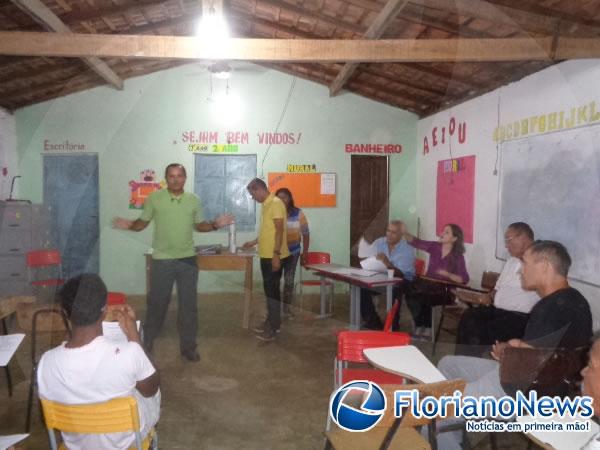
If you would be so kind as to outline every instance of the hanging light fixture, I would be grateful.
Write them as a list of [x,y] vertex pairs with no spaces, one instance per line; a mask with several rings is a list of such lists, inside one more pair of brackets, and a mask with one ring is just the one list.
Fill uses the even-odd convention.
[[223,5],[222,0],[202,0],[202,15],[196,34],[204,43],[210,43],[211,47],[215,45],[219,46],[229,38],[229,30],[223,14]]

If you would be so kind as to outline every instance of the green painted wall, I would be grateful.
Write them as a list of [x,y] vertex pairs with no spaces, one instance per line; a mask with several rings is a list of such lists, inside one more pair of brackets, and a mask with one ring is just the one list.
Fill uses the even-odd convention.
[[[345,151],[345,143],[393,143],[403,145],[402,153],[390,157],[391,190],[390,216],[404,218],[414,227],[416,219],[412,213],[415,202],[415,150],[417,117],[413,114],[350,94],[329,98],[327,88],[304,80],[297,80],[284,118],[279,128],[280,132],[303,133],[298,145],[272,145],[261,171],[261,164],[267,146],[258,144],[257,133],[275,131],[293,80],[291,76],[245,64],[229,79],[230,95],[237,95],[241,105],[239,119],[234,113],[220,114],[215,110],[216,97],[225,93],[225,81],[214,79],[211,95],[209,75],[201,65],[192,64],[126,81],[123,92],[101,87],[22,109],[15,112],[20,173],[23,177],[21,196],[38,202],[42,201],[42,157],[45,139],[52,143],[70,142],[85,143],[86,151],[98,153],[100,165],[100,258],[101,274],[111,290],[119,290],[132,294],[144,292],[144,264],[142,255],[151,245],[151,228],[140,233],[118,231],[111,228],[111,220],[114,215],[136,218],[139,213],[128,209],[129,181],[139,179],[140,170],[151,168],[161,175],[167,163],[181,161],[188,169],[188,191],[193,187],[193,156],[182,141],[182,132],[188,130],[219,131],[221,137],[228,131],[248,131],[250,143],[240,145],[240,153],[257,153],[258,174],[286,170],[287,163],[316,164],[319,172],[337,172],[337,208],[305,208],[311,227],[311,249],[331,251],[335,262],[348,263],[349,230],[350,156]],[[236,291],[243,282],[241,274],[201,273],[200,291]],[[227,234],[221,233],[196,234],[197,243],[227,242]],[[254,237],[251,232],[237,237],[242,242]]]

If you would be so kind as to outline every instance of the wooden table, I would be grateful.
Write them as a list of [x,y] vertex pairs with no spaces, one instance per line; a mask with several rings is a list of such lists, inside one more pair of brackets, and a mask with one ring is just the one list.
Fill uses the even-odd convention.
[[[199,271],[240,271],[244,272],[244,311],[242,321],[243,328],[248,329],[249,327],[252,298],[253,268],[253,253],[243,253],[233,254],[225,253],[210,255],[197,255],[197,265]],[[150,290],[151,268],[152,254],[146,253],[146,291],[148,295]]]
[[[375,289],[379,287],[384,287],[386,292],[386,300],[387,312],[391,309],[393,301],[392,294],[393,287],[403,281],[401,278],[388,278],[387,273],[383,273],[370,276],[363,276],[340,273],[341,270],[349,269],[348,270],[357,269],[342,265],[336,264],[314,264],[305,266],[306,269],[315,271],[322,279],[327,278],[348,283],[350,288],[350,329],[360,329],[361,316],[360,311],[360,292],[361,288],[368,289]],[[324,283],[321,283],[321,315],[324,315],[325,305]]]
[[[0,298],[0,320],[2,321],[3,331],[3,335],[8,335],[8,327],[6,321],[7,318],[16,312],[18,305],[22,303],[35,303],[35,297],[31,296],[11,296],[9,297],[4,297]],[[7,385],[9,396],[12,396],[12,381],[9,366],[6,364],[5,369],[7,380]]]
[[427,358],[417,347],[410,345],[403,346],[385,347],[364,349],[363,353],[366,359],[375,367],[387,372],[411,379],[419,383],[433,383],[447,380],[444,376]]

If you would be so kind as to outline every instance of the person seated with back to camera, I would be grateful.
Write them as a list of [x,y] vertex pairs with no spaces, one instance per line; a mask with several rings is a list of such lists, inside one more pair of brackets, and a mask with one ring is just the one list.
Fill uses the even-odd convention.
[[[464,257],[465,250],[464,243],[464,235],[462,229],[457,224],[446,224],[438,241],[427,241],[419,239],[412,235],[404,227],[402,236],[412,246],[429,254],[429,259],[426,277],[443,281],[448,281],[459,284],[465,284],[469,282],[469,278]],[[414,284],[414,289],[406,295],[408,305],[413,317],[415,328],[415,339],[427,339],[431,337],[432,312],[432,306],[451,303],[453,299],[452,294],[443,286],[438,283],[418,279]]]
[[[464,379],[467,383],[463,395],[476,397],[489,396],[500,398],[507,395],[500,382],[499,371],[506,347],[557,349],[577,349],[587,347],[592,336],[592,316],[588,302],[579,291],[569,286],[567,277],[571,262],[568,252],[562,244],[554,241],[535,241],[524,253],[521,273],[523,289],[535,290],[541,298],[532,309],[526,327],[523,339],[512,339],[507,342],[496,342],[491,353],[493,359],[489,359],[467,356],[446,356],[439,361],[438,368],[447,379]],[[440,421],[438,443],[440,449],[461,449],[462,432],[458,431],[444,431],[444,421]],[[455,422],[455,418],[448,421]]]
[[[414,279],[415,272],[414,268],[415,252],[402,238],[402,230],[404,226],[403,222],[399,220],[393,220],[388,224],[385,237],[381,237],[375,240],[372,245],[375,249],[377,253],[376,258],[382,262],[388,269],[394,269],[394,276],[406,280],[393,288],[393,298],[400,303],[406,285]],[[361,289],[360,306],[361,304],[361,315],[365,323],[365,327],[370,329],[379,330],[383,328],[382,322],[374,306],[372,297],[381,293],[379,292],[367,289]],[[397,330],[399,321],[400,308],[399,307],[393,321],[393,330]]]
[[[456,354],[472,356],[479,356],[488,352],[491,345],[498,341],[505,342],[513,338],[522,338],[526,327],[530,311],[540,299],[536,292],[523,289],[521,282],[522,257],[525,251],[534,242],[534,234],[529,225],[523,222],[516,222],[509,225],[505,232],[505,245],[510,255],[504,266],[493,291],[483,297],[484,305],[467,309],[462,316],[458,328],[456,343]],[[490,305],[493,298],[494,304]]]
[[[107,288],[99,276],[94,274],[83,274],[67,281],[59,293],[61,303],[71,323],[72,333],[70,338],[61,345],[44,353],[39,363],[37,373],[40,398],[67,404],[90,404],[104,402],[114,398],[132,396],[136,399],[140,418],[140,431],[143,439],[159,420],[161,395],[159,374],[142,348],[134,313],[129,305],[123,305],[115,312],[122,330],[127,338],[127,342],[113,342],[103,336],[102,322],[107,313]],[[135,443],[135,435],[132,431],[119,433],[93,434],[61,433],[68,449],[92,449],[96,450],[126,449]]]

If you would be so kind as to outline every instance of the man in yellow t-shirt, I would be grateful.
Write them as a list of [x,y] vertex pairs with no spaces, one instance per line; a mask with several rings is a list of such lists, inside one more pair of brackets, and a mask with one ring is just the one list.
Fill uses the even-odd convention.
[[268,190],[267,186],[263,180],[255,178],[247,186],[248,191],[254,200],[262,204],[261,221],[257,240],[244,243],[244,248],[250,248],[258,243],[258,250],[268,313],[266,321],[254,329],[258,333],[257,338],[266,342],[274,340],[276,335],[280,330],[281,318],[280,301],[281,303],[280,284],[282,272],[282,267],[289,255],[286,234],[286,225],[287,217],[286,208],[283,202]]

